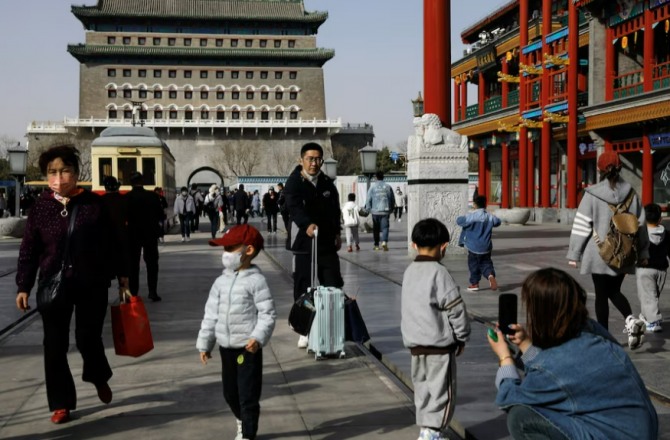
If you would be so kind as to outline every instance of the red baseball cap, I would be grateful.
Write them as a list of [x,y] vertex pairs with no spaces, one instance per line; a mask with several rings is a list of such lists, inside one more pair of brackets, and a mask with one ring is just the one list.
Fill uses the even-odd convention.
[[617,168],[621,166],[621,164],[618,153],[611,151],[604,151],[598,158],[597,162],[597,166],[599,171],[603,172],[607,171],[608,167],[611,166]]
[[235,226],[226,231],[221,238],[209,240],[209,244],[212,246],[237,246],[241,244],[254,246],[253,247],[258,250],[263,249],[264,239],[258,230],[252,226],[245,224]]

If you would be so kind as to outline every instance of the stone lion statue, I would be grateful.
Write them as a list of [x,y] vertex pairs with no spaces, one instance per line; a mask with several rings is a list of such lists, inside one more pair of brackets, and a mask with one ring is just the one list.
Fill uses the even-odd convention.
[[440,118],[435,114],[424,114],[421,118],[421,122],[423,126],[423,141],[426,145],[435,147],[444,146],[448,146],[455,147],[459,149],[467,149],[468,138],[450,129],[443,127]]

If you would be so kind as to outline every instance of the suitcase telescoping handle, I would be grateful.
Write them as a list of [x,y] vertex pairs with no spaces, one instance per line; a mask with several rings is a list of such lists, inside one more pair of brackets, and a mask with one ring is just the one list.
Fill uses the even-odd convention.
[[317,279],[317,253],[318,247],[317,243],[318,235],[318,228],[314,228],[314,235],[312,241],[312,245],[311,268],[311,287],[314,288],[318,287],[316,279]]

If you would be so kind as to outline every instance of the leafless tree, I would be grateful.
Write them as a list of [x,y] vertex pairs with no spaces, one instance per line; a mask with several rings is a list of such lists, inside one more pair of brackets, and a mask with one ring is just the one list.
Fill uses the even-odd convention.
[[260,159],[260,151],[256,148],[250,148],[235,144],[231,142],[225,142],[221,148],[210,157],[210,161],[214,167],[220,171],[228,170],[222,174],[229,175],[233,175],[237,177],[242,176],[247,176],[253,174],[253,169],[257,166]]
[[0,158],[8,158],[8,150],[15,147],[19,144],[19,140],[10,136],[6,135],[2,135],[0,138]]
[[277,175],[284,176],[288,176],[293,170],[296,165],[298,154],[292,154],[293,152],[288,152],[283,149],[277,148],[273,148],[272,151],[273,167],[276,171]]

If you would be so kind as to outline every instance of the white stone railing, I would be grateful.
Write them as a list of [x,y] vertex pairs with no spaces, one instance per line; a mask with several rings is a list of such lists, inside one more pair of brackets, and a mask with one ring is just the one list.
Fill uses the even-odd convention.
[[[156,127],[165,128],[195,128],[199,129],[216,128],[282,129],[286,128],[305,129],[315,129],[319,128],[334,129],[342,129],[342,122],[339,118],[332,120],[305,119],[263,120],[258,119],[248,120],[243,119],[205,120],[197,119],[193,120],[181,119],[149,119],[143,120],[143,125],[152,128]],[[131,121],[126,119],[70,118],[64,118],[63,123],[35,121],[28,125],[27,134],[48,133],[67,133],[67,128],[127,126],[131,125]]]

